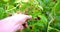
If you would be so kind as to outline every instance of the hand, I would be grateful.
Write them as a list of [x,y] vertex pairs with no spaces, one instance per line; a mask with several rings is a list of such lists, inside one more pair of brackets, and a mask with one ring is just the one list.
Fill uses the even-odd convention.
[[15,32],[15,31],[20,29],[20,30],[24,28],[22,24],[26,23],[26,20],[32,18],[32,16],[30,16],[22,14],[17,14],[12,16],[11,16],[4,19],[0,20],[0,32]]

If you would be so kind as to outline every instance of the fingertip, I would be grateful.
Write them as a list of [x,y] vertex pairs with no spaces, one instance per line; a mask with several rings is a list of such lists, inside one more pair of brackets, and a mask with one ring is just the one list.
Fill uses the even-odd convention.
[[23,30],[24,28],[21,24],[18,28],[19,30]]
[[31,19],[32,17],[33,16],[29,15],[28,14],[27,19]]

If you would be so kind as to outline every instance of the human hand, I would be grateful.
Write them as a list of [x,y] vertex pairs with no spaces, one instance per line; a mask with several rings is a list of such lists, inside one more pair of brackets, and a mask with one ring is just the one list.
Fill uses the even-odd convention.
[[24,28],[22,24],[26,23],[26,20],[32,18],[32,16],[30,16],[22,14],[17,14],[12,16],[11,16],[4,19],[0,20],[0,32],[15,32],[15,31],[20,29],[20,30]]

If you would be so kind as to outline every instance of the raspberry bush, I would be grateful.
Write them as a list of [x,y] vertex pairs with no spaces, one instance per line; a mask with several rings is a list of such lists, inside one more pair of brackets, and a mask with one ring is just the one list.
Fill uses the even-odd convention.
[[23,13],[28,15],[32,15],[32,19],[28,20],[28,25],[29,26],[25,27],[25,29],[17,31],[20,32],[60,32],[60,24],[59,26],[60,22],[60,0],[0,0],[0,19],[7,18],[5,17],[11,16],[15,13]]

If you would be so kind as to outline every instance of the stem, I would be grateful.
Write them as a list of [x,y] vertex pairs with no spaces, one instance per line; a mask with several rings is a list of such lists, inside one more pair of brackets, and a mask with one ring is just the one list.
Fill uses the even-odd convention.
[[21,4],[18,4],[17,6],[13,8],[8,10],[6,10],[6,12],[10,11],[14,9],[16,9],[16,7],[17,7]]

